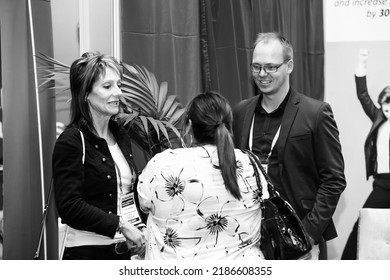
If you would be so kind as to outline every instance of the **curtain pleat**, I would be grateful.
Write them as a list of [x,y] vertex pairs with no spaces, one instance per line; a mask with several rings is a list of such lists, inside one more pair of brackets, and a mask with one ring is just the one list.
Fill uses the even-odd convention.
[[203,10],[207,13],[206,17],[210,19],[213,24],[207,26],[207,38],[204,39],[209,46],[215,46],[209,53],[209,61],[202,60],[202,64],[210,64],[206,67],[210,69],[211,77],[211,88],[206,88],[217,91],[227,97],[232,104],[240,101],[243,97],[247,96],[247,92],[252,92],[249,76],[250,72],[244,61],[249,61],[251,54],[252,39],[251,16],[251,1],[235,1],[229,0],[225,1],[213,0],[202,0],[207,9]]
[[200,8],[200,34],[201,56],[201,65],[202,71],[201,75],[202,81],[202,87],[206,92],[215,88],[219,88],[219,84],[218,73],[216,67],[211,67],[216,65],[216,55],[215,40],[211,40],[208,38],[214,38],[213,30],[213,21],[211,9],[211,5],[208,5],[207,0],[199,0]]

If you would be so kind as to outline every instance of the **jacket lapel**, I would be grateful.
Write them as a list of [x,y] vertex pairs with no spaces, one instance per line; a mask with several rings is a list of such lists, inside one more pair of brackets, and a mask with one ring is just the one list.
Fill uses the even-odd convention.
[[246,109],[244,120],[242,123],[242,130],[239,144],[240,148],[245,149],[247,149],[249,145],[249,138],[252,121],[254,114],[254,112],[258,102],[260,96],[258,95],[253,98],[253,101],[248,103],[248,107],[244,108]]
[[386,119],[385,115],[383,113],[382,109],[378,109],[378,114],[374,121],[369,133],[369,137],[367,138],[371,137],[371,136]]
[[291,93],[288,101],[286,105],[279,137],[277,144],[278,148],[278,159],[280,163],[283,163],[284,153],[286,143],[288,136],[289,135],[297,113],[298,112],[300,99],[299,95],[292,89],[291,88]]

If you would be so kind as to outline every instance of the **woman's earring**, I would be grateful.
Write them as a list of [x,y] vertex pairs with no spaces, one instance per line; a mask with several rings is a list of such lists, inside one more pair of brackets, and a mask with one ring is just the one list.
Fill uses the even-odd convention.
[[191,133],[189,134],[190,138],[190,142],[189,147],[191,147],[193,142],[193,137]]
[[[185,128],[185,132],[183,136],[183,140],[184,140],[185,147],[191,147],[193,143],[193,138],[191,128],[192,124],[191,120],[188,120],[188,122]],[[188,138],[189,136],[189,140],[188,142]],[[189,143],[189,144],[186,143],[190,142]]]
[[191,147],[193,142],[193,138],[191,133],[187,133],[182,136],[182,143],[183,147],[187,148]]

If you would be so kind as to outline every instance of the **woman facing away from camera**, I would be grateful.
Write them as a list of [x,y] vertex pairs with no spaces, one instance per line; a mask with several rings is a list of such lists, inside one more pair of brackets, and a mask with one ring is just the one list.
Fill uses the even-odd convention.
[[261,193],[257,186],[253,168],[247,155],[234,147],[231,133],[232,129],[232,111],[226,99],[217,93],[207,92],[196,96],[188,105],[185,117],[185,126],[193,141],[189,148],[169,149],[154,156],[149,162],[139,177],[138,191],[141,210],[149,214],[147,225],[147,242],[145,259],[208,259],[212,260],[231,259],[264,259],[259,247],[261,217],[260,204]]
[[142,227],[142,221],[135,200],[137,196],[135,186],[137,177],[130,144],[130,138],[124,128],[119,127],[113,118],[119,111],[121,91],[121,84],[122,70],[115,58],[99,53],[86,53],[73,62],[70,68],[70,88],[72,97],[70,110],[71,114],[70,123],[65,130],[59,137],[55,145],[53,156],[54,191],[57,210],[62,221],[69,226],[66,236],[66,244],[63,259],[130,259],[130,247],[134,247],[133,253],[143,255],[145,248],[145,239]]

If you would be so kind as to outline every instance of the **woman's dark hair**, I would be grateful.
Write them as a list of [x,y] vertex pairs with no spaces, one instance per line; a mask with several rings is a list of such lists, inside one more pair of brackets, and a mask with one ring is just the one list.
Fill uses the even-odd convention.
[[90,113],[87,101],[86,103],[88,94],[92,91],[93,86],[98,79],[105,74],[106,69],[110,68],[117,72],[120,77],[122,77],[122,70],[120,65],[115,58],[98,52],[87,52],[73,62],[70,68],[70,86],[71,94],[70,117],[70,123],[69,125],[82,123],[88,127],[92,131],[94,130],[93,125],[92,117]]
[[388,86],[386,86],[381,92],[378,97],[378,103],[379,103],[381,107],[383,103],[390,103],[390,87]]
[[236,160],[232,135],[232,119],[233,119],[231,107],[226,99],[218,93],[210,91],[197,96],[189,103],[185,117],[185,124],[188,124],[191,120],[193,135],[198,144],[212,144],[216,145],[221,173],[227,190],[237,199],[241,199],[241,195],[237,181],[236,168]]

